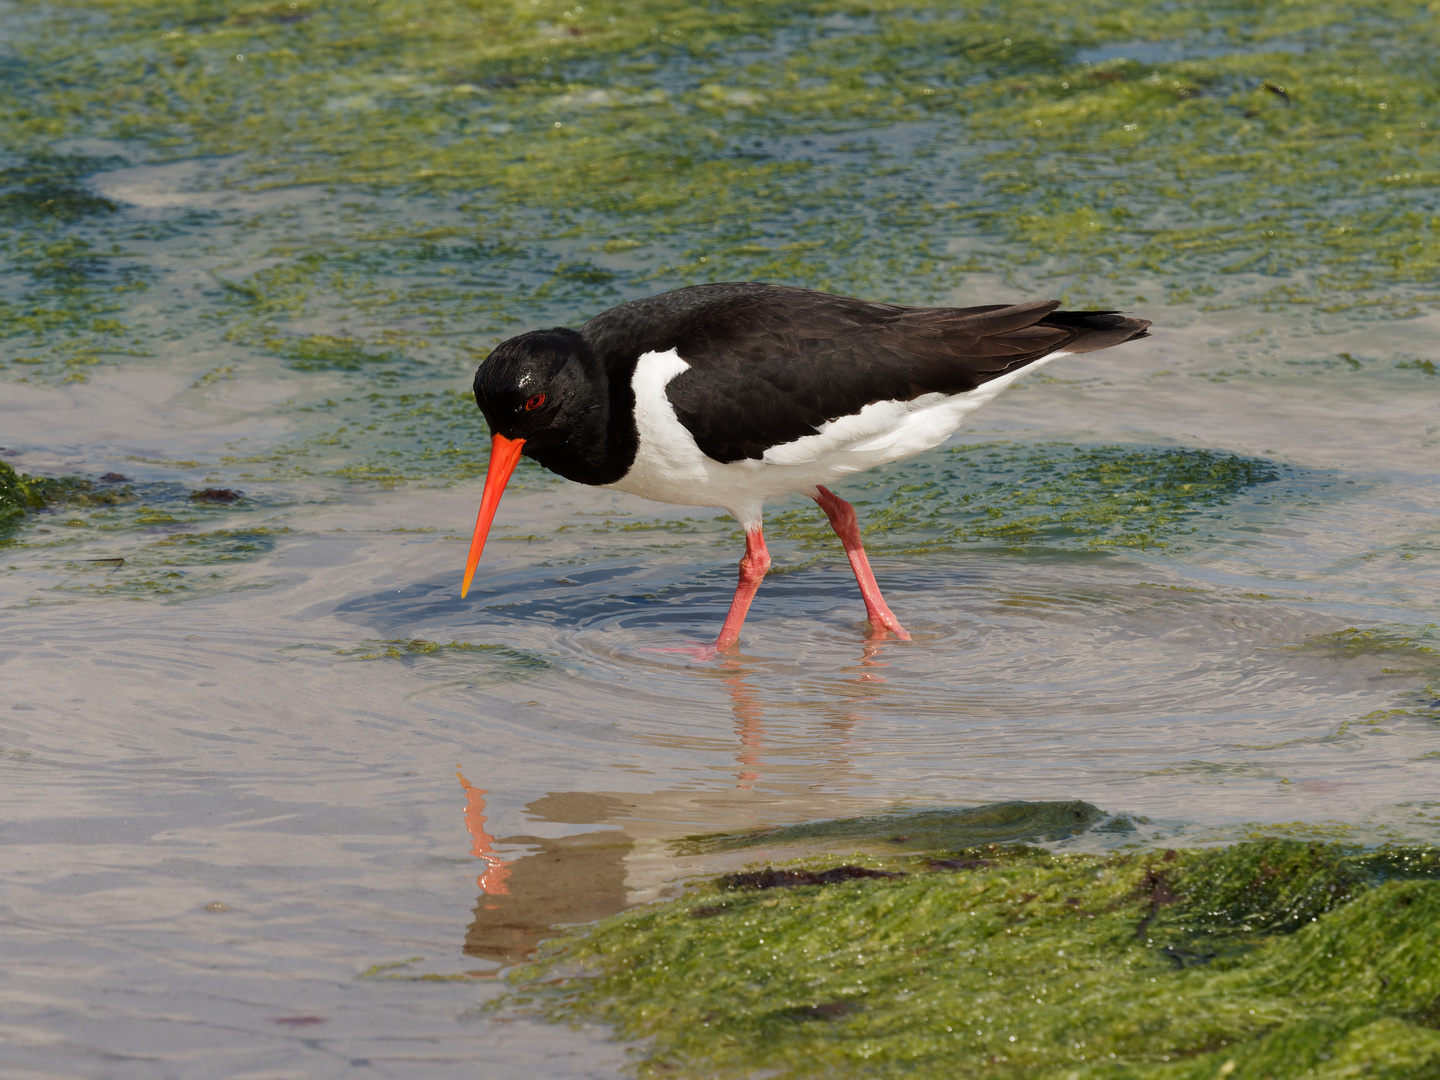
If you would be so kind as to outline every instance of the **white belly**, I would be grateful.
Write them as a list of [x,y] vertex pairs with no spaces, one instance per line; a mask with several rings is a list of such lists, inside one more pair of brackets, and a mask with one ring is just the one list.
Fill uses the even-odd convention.
[[747,459],[725,464],[703,455],[688,430],[679,421],[665,391],[666,384],[690,366],[673,350],[641,356],[633,377],[639,445],[635,461],[625,476],[609,487],[662,502],[726,508],[747,530],[759,526],[764,502],[773,497],[814,488],[939,445],[960,426],[965,417],[993,399],[1020,376],[1066,353],[1058,351],[1017,371],[999,377],[968,393],[953,395],[931,393],[907,402],[881,401],[865,406],[860,412],[825,423],[816,433],[768,449],[761,460]]

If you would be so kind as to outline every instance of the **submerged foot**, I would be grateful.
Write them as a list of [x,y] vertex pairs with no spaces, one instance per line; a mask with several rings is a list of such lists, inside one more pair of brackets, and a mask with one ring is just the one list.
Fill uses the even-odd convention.
[[655,653],[684,655],[698,663],[708,662],[719,654],[720,650],[716,645],[707,645],[699,643],[693,643],[687,646],[661,647],[641,647],[636,651]]
[[868,619],[869,628],[866,637],[867,641],[884,640],[887,636],[893,634],[899,641],[908,641],[912,640],[910,635],[892,614],[887,618],[872,613]]

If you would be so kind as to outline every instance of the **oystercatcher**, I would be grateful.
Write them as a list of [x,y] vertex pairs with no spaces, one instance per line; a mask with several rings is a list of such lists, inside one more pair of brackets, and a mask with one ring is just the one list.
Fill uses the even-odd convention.
[[474,395],[494,437],[482,499],[461,592],[467,593],[502,492],[522,453],[565,478],[670,503],[723,507],[741,523],[747,537],[736,592],[714,649],[732,648],[770,560],[762,533],[762,506],[767,499],[795,491],[810,495],[824,511],[850,559],[874,633],[909,637],[884,601],[867,560],[853,507],[823,486],[843,477],[935,447],[969,415],[1025,373],[1059,356],[1094,351],[1146,336],[1148,322],[1109,311],[1060,311],[1058,300],[956,309],[904,307],[767,283],[717,283],[683,288],[605,310],[577,329],[559,328],[524,333],[499,344],[475,372]]

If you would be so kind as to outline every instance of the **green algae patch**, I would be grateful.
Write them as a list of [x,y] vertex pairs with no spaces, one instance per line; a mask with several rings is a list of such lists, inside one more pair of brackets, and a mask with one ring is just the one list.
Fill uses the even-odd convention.
[[[18,378],[45,377],[61,381],[84,381],[86,369],[107,355],[145,355],[149,351],[118,315],[126,311],[130,294],[147,289],[153,274],[150,268],[127,258],[113,231],[121,215],[118,204],[87,189],[83,179],[97,171],[125,163],[119,158],[58,154],[39,149],[24,158],[0,154],[0,257],[0,354],[18,366]],[[5,118],[0,114],[0,136],[6,131]],[[11,149],[16,144],[0,138]]]
[[373,964],[355,977],[361,980],[378,980],[412,982],[464,982],[488,976],[489,972],[468,972],[443,974],[431,972],[425,973],[406,970],[409,966],[423,961],[424,957],[412,957],[405,960]]
[[[1292,649],[1346,663],[1364,665],[1375,671],[1374,677],[1419,678],[1419,684],[1399,692],[1387,707],[1375,710],[1341,724],[1333,737],[1351,737],[1359,735],[1394,735],[1419,731],[1429,738],[1440,725],[1440,628],[1433,623],[1421,626],[1392,625],[1361,629],[1352,627],[1312,638]],[[1433,756],[1433,750],[1418,755],[1422,758]]]
[[42,477],[18,473],[6,463],[0,461],[0,541],[6,538],[30,515],[43,510],[61,507],[109,505],[123,501],[130,494],[127,488],[98,489],[90,481],[77,477]]
[[1351,627],[1311,639],[1298,648],[1346,660],[1369,657],[1408,664],[1410,669],[1403,673],[1432,672],[1440,674],[1440,626],[1430,624],[1420,627],[1379,627],[1362,629]]
[[[146,350],[148,337],[173,330],[126,301],[148,281],[123,255],[129,240],[222,230],[239,257],[215,272],[221,293],[196,321],[216,320],[230,340],[294,353],[292,364],[329,371],[367,371],[386,349],[316,313],[341,310],[445,335],[464,327],[484,342],[511,324],[585,312],[638,292],[702,279],[768,279],[905,301],[945,298],[965,272],[1027,274],[1078,301],[1239,303],[1399,315],[1433,305],[1440,254],[1432,183],[1440,173],[1437,23],[1424,0],[1300,4],[1029,0],[999,9],[976,0],[856,5],[850,0],[732,0],[710,5],[530,0],[346,3],[223,9],[208,0],[82,0],[65,6],[20,0],[7,40],[7,76],[0,97],[0,246],[15,269],[0,292],[0,324],[19,377],[84,378],[89,366]],[[64,139],[121,139],[131,160],[225,159],[218,187],[325,191],[331,216],[287,223],[294,206],[233,214],[142,220],[83,181],[116,161],[55,153]]]
[[351,648],[320,647],[347,661],[382,661],[402,664],[413,677],[435,681],[463,680],[466,686],[503,684],[523,680],[554,669],[555,661],[539,653],[502,644],[452,640],[448,642],[419,638],[364,641]]
[[734,875],[694,889],[678,900],[638,909],[568,933],[511,975],[515,1004],[561,1020],[604,1021],[622,1038],[643,1040],[635,1068],[641,1076],[884,1076],[1177,1078],[1347,1076],[1430,1077],[1440,1066],[1440,852],[1430,848],[1364,850],[1338,845],[1271,840],[1196,851],[1145,851],[1091,857],[993,845],[932,857],[804,864],[811,874]]
[[0,224],[10,225],[54,221],[71,222],[94,215],[113,214],[119,207],[111,200],[97,195],[82,185],[83,178],[107,166],[123,163],[120,159],[41,153],[0,171]]
[[47,592],[62,596],[184,599],[236,588],[228,569],[268,555],[291,529],[260,517],[263,501],[228,489],[193,489],[180,483],[130,480],[111,473],[102,478],[21,476],[0,462],[0,510],[21,507],[24,519],[10,517],[10,536],[0,527],[0,538],[29,555],[28,569],[51,577]]
[[35,488],[32,478],[19,474],[8,464],[0,461],[0,537],[4,536],[20,524],[28,513],[38,509],[43,505],[43,497]]
[[[1257,500],[1255,489],[1294,475],[1291,470],[1272,462],[1202,449],[988,443],[946,449],[939,461],[907,465],[864,483],[855,499],[866,534],[878,550],[913,551],[972,544],[1017,548],[1046,547],[1086,551],[1182,549],[1206,538],[1198,517],[1221,511],[1239,499]],[[788,511],[770,518],[771,532],[801,541],[806,547],[834,546],[820,521],[809,511]],[[1277,499],[1291,488],[1277,484],[1271,489]]]
[[23,477],[31,492],[41,500],[35,509],[44,511],[54,539],[44,542],[30,536],[31,547],[63,544],[81,538],[103,537],[112,541],[114,533],[148,530],[153,545],[205,536],[221,537],[230,535],[228,530],[199,533],[182,533],[173,530],[231,518],[253,502],[228,489],[194,490],[182,484],[172,482],[90,479],[73,475],[68,477]]
[[403,363],[403,358],[392,352],[376,352],[357,339],[325,334],[314,334],[289,340],[277,340],[270,343],[277,353],[286,359],[291,367],[304,371],[357,371],[375,365]]
[[359,660],[396,659],[471,655],[496,658],[527,668],[549,668],[554,665],[551,661],[539,654],[499,644],[479,644],[457,641],[443,643],[426,639],[414,638],[367,641],[357,649],[340,650],[340,654]]
[[146,547],[145,556],[156,565],[205,565],[249,560],[268,553],[274,549],[280,536],[292,532],[291,528],[256,525],[249,527],[192,532],[180,532],[153,542]]
[[180,522],[166,514],[141,514],[139,518],[129,517],[124,525],[112,523],[103,527],[112,531],[135,526],[135,522],[150,520],[161,535],[138,545],[132,539],[122,543],[85,530],[86,522],[78,519],[66,523],[80,535],[52,543],[62,549],[82,546],[83,553],[74,553],[58,566],[67,576],[50,589],[60,595],[133,599],[183,600],[254,586],[255,582],[237,584],[227,570],[271,553],[290,527],[257,525],[235,528],[192,531],[192,522]]
[[1052,802],[1010,801],[970,808],[941,808],[912,811],[899,811],[853,818],[758,829],[738,834],[722,834],[688,837],[678,845],[682,854],[740,850],[760,846],[803,845],[809,848],[840,846],[852,851],[858,848],[899,851],[950,850],[988,843],[1011,843],[1019,841],[1056,841],[1085,831],[1108,817],[1103,811],[1084,801]]
[[[359,484],[390,488],[411,482],[441,485],[482,477],[488,466],[489,448],[485,424],[468,389],[378,391],[284,407],[288,415],[304,414],[317,428],[303,441],[289,442],[256,454],[223,456],[220,464],[234,467],[261,466],[266,480],[323,474]],[[511,485],[513,491],[552,486],[562,481],[531,460],[523,457]]]

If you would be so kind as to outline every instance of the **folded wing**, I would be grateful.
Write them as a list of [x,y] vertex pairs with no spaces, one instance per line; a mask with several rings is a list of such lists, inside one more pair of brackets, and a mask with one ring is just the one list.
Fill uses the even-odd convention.
[[[675,350],[690,367],[668,383],[665,394],[705,455],[722,462],[762,458],[767,450],[816,433],[822,426],[880,403],[906,404],[929,395],[961,395],[1056,352],[1090,352],[1144,336],[1148,322],[1112,312],[1058,312],[1058,301],[965,308],[909,308],[773,285],[740,283],[699,286],[620,306],[581,329],[601,351],[628,353]],[[628,330],[645,325],[644,341]]]

